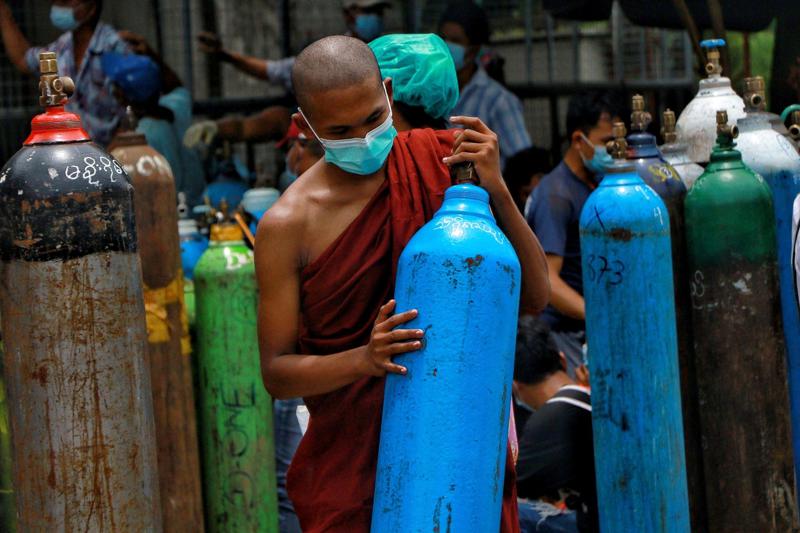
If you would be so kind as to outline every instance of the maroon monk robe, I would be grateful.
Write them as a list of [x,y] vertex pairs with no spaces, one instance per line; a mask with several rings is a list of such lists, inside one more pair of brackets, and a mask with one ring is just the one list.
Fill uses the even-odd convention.
[[[359,215],[321,255],[301,271],[301,322],[298,341],[299,353],[325,355],[367,345],[379,308],[393,296],[396,266],[401,252],[414,233],[430,219],[442,203],[445,189],[451,185],[448,169],[440,160],[451,153],[453,138],[452,131],[416,130],[398,134],[387,163],[387,179]],[[305,533],[367,533],[370,527],[385,378],[366,377],[336,391],[305,399],[311,419],[288,472],[287,489]],[[513,463],[508,452],[502,516],[502,532],[519,532]]]

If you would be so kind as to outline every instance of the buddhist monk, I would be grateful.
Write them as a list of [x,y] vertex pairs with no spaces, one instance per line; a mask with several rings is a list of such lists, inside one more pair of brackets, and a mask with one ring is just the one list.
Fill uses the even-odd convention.
[[[423,331],[399,327],[417,316],[415,310],[394,314],[393,288],[398,257],[413,234],[431,218],[442,202],[445,189],[451,184],[448,165],[469,161],[475,165],[481,184],[490,195],[495,216],[517,252],[522,266],[522,309],[536,313],[544,308],[550,296],[545,255],[502,180],[497,138],[478,118],[452,117],[464,130],[440,131],[420,129],[397,134],[392,122],[392,80],[382,80],[373,52],[360,40],[336,35],[310,44],[297,58],[292,77],[300,110],[292,118],[308,138],[318,138],[326,155],[299,178],[260,221],[256,239],[256,265],[260,291],[259,330],[262,370],[265,386],[275,398],[305,397],[311,419],[288,473],[288,490],[304,532],[367,533],[370,526],[385,377],[388,372],[405,374],[407,369],[391,361],[394,355],[420,350]],[[509,453],[500,531],[518,531],[513,466]]]

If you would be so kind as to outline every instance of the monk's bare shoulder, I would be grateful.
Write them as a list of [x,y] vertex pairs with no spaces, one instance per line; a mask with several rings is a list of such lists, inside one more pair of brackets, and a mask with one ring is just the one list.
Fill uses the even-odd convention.
[[310,221],[309,198],[313,196],[321,178],[321,165],[316,164],[301,176],[283,193],[275,204],[267,211],[259,222],[256,237],[256,253],[268,247],[283,254],[293,254],[297,260],[300,251],[305,248],[304,237]]

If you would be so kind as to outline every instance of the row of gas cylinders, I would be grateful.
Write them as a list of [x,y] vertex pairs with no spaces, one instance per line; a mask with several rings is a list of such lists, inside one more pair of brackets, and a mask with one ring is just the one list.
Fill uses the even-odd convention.
[[33,119],[31,135],[0,173],[0,253],[3,261],[1,290],[5,372],[10,402],[0,388],[0,406],[8,406],[8,419],[0,418],[0,518],[2,531],[84,530],[89,531],[279,531],[271,400],[262,383],[256,328],[257,294],[252,250],[244,244],[242,227],[223,218],[210,227],[210,241],[192,266],[196,319],[200,323],[194,344],[190,337],[174,180],[167,161],[134,132],[118,134],[107,153],[90,141],[77,116],[64,110],[72,82],[59,76],[54,53],[40,54],[42,114]]
[[798,528],[796,459],[800,459],[800,326],[792,266],[792,206],[800,191],[800,154],[781,118],[764,110],[764,79],[746,78],[744,100],[736,95],[720,72],[717,47],[722,41],[703,42],[709,50],[708,78],[677,121],[677,140],[674,131],[674,115],[664,115],[665,144],[660,151],[646,128],[650,120],[640,96],[633,99],[630,136],[619,123],[608,149],[616,159],[584,206],[579,223],[591,378],[596,473],[601,531],[793,531]]
[[[747,79],[744,101],[734,93],[719,66],[719,40],[707,41],[709,78],[677,121],[667,112],[663,152],[647,129],[650,119],[641,96],[634,96],[630,136],[621,122],[614,126],[615,139],[607,146],[614,160],[581,212],[580,229],[600,531],[625,532],[741,531],[784,532],[798,529],[795,463],[800,439],[800,334],[791,271],[791,207],[800,190],[800,155],[781,119],[764,111],[764,83],[760,78]],[[495,224],[486,193],[474,185],[462,183],[449,188],[436,216],[413,237],[399,259],[395,292],[398,312],[418,308],[420,316],[408,326],[426,330],[426,342],[420,353],[395,358],[408,368],[408,376],[387,376],[372,521],[372,531],[491,531],[499,524],[507,446],[508,394],[512,378],[521,267],[506,237]]]
[[[20,529],[156,530],[273,531],[277,529],[270,404],[259,371],[253,258],[239,227],[223,221],[210,227],[208,248],[184,221],[184,253],[200,255],[192,270],[197,328],[196,365],[191,364],[174,186],[165,163],[134,135],[120,137],[112,157],[90,142],[77,117],[63,110],[69,82],[58,77],[54,54],[42,53],[40,91],[46,112],[33,119],[31,137],[0,173],[0,253],[3,263],[0,287],[16,498],[16,518]],[[640,98],[635,98],[630,137],[617,125],[611,149],[616,161],[584,207],[581,228],[600,518],[602,531],[688,531],[690,523],[699,531],[789,531],[797,525],[791,423],[798,414],[787,390],[787,355],[781,333],[786,331],[791,398],[800,393],[791,336],[798,340],[787,304],[781,319],[776,263],[783,269],[784,205],[796,196],[798,155],[754,97],[736,129],[723,107],[708,110],[718,141],[708,164],[687,195],[681,176],[660,155]],[[396,287],[397,310],[420,309],[412,326],[427,330],[421,353],[400,358],[409,375],[387,377],[373,516],[373,531],[489,531],[499,523],[521,278],[513,247],[494,222],[487,193],[465,178],[447,191],[441,210],[411,240],[399,260]],[[694,141],[680,117],[677,140]]]

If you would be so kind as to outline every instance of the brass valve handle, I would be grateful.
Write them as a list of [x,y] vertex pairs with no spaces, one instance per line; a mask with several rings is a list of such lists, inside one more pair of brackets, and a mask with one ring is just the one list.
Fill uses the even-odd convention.
[[481,182],[472,162],[465,162],[463,163],[459,163],[452,165],[450,169],[451,179],[455,184],[460,184],[469,183],[477,185]]
[[74,82],[71,78],[64,76],[59,76],[56,54],[52,52],[42,52],[39,54],[40,70],[40,84],[39,82],[40,95],[39,102],[42,107],[49,107],[63,105],[74,92],[75,88]]
[[760,76],[756,76],[754,77],[748,77],[744,79],[744,100],[747,110],[750,111],[765,110],[766,94],[766,90],[764,78]]
[[621,160],[626,159],[628,146],[625,137],[627,133],[624,123],[620,122],[615,122],[612,129],[615,139],[610,141],[605,145],[608,152],[614,159]]
[[788,128],[791,137],[796,141],[800,141],[800,111],[793,111],[790,116],[790,124]]
[[668,108],[663,112],[661,133],[665,143],[673,143],[677,141],[676,124],[676,117],[674,112]]
[[716,115],[717,125],[717,132],[719,136],[723,136],[731,140],[738,136],[738,127],[735,125],[728,125],[728,115],[726,110],[718,110]]
[[644,99],[642,95],[637,94],[632,97],[632,100],[631,128],[635,131],[645,131],[652,120],[651,114],[645,110],[645,106]]

